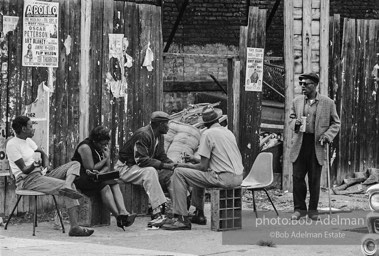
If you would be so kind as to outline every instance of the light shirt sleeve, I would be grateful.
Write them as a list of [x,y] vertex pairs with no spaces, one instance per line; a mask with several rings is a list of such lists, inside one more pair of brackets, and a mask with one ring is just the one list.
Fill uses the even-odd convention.
[[21,153],[18,149],[17,145],[16,145],[13,143],[8,143],[6,147],[6,152],[7,156],[10,161],[14,162],[22,158],[22,154]]
[[214,146],[214,142],[213,144],[212,141],[209,135],[210,135],[206,130],[201,137],[198,152],[199,155],[207,158],[210,159],[211,155]]
[[33,150],[34,151],[38,149],[38,146],[37,145],[32,139],[28,138],[26,140],[27,142]]

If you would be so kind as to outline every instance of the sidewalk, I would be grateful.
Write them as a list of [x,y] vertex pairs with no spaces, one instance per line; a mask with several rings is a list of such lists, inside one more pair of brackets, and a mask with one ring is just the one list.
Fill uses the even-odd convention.
[[[245,233],[245,242],[251,237],[251,244],[245,243],[240,245],[222,245],[223,232],[210,231],[210,214],[208,205],[206,213],[208,224],[204,226],[193,225],[191,231],[146,230],[146,225],[149,219],[148,217],[137,217],[136,222],[124,232],[121,228],[116,227],[114,217],[110,226],[95,227],[95,233],[90,237],[68,237],[67,231],[64,235],[60,230],[54,230],[52,221],[40,223],[36,229],[36,236],[32,237],[32,223],[26,223],[15,225],[10,225],[6,231],[0,226],[0,256],[54,255],[52,256],[96,255],[218,255],[256,255],[275,256],[332,255],[356,256],[361,255],[359,245],[301,245],[279,245],[272,247],[257,246],[257,241],[253,241],[253,236],[250,231]],[[254,212],[246,209],[243,213],[244,227],[251,226],[250,222],[254,221]],[[260,230],[253,230],[254,235],[259,237]],[[365,234],[357,234],[357,241]],[[67,230],[69,225],[65,224]]]

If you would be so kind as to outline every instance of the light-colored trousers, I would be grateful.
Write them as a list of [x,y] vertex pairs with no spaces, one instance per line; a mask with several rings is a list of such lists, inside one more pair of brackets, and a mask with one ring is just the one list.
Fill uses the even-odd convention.
[[204,210],[204,196],[205,188],[231,188],[236,187],[241,185],[243,179],[243,175],[236,175],[232,173],[217,173],[213,171],[202,172],[202,171],[194,169],[179,167],[175,169],[171,182],[173,187],[173,213],[181,215],[186,216],[188,215],[187,204],[187,191],[189,187],[193,187],[192,192],[191,200],[191,204],[197,208],[195,209]]
[[153,210],[166,202],[166,198],[159,182],[158,174],[155,168],[151,167],[146,167],[142,168],[137,165],[129,166],[125,164],[118,160],[114,168],[120,172],[120,180],[126,183],[131,183],[137,185],[142,185],[144,188],[149,198]]
[[[50,172],[45,175],[40,174],[41,169],[37,170],[37,169],[22,179],[17,179],[16,183],[17,189],[21,189],[30,190],[41,192],[51,195],[59,195],[59,191],[65,184],[66,177],[72,174],[72,175],[79,176],[80,174],[80,163],[76,161],[71,161],[50,171]],[[64,196],[64,202],[67,209],[80,205],[79,204],[78,200],[72,199]],[[76,189],[74,184],[72,184],[72,189]]]

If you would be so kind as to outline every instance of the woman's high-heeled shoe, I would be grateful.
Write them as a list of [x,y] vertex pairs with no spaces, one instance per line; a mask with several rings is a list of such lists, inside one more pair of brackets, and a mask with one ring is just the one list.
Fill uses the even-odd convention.
[[124,227],[128,227],[132,225],[134,223],[136,216],[136,214],[131,214],[129,215],[118,215],[116,219],[117,221],[117,226],[121,228],[125,231]]
[[127,222],[125,226],[127,227],[131,226],[134,222],[137,215],[138,214],[133,213],[135,214],[131,214],[127,216]]
[[126,226],[128,216],[126,215],[118,215],[116,218],[117,222],[117,226],[121,228],[125,231],[124,226]]

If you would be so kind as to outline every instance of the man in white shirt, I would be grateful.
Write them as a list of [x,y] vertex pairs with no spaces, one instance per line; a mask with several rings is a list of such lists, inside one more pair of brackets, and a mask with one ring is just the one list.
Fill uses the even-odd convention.
[[[70,226],[69,236],[90,236],[95,230],[80,227],[77,222],[79,213],[78,208],[79,203],[77,199],[83,196],[75,190],[74,180],[80,175],[80,163],[75,161],[70,162],[50,171],[44,176],[42,173],[42,168],[47,168],[49,164],[48,157],[44,151],[36,145],[36,143],[31,139],[34,135],[34,131],[32,121],[27,116],[17,116],[12,123],[12,127],[16,135],[15,137],[9,140],[6,146],[6,151],[8,158],[10,167],[13,174],[15,176],[17,189],[23,189],[41,192],[48,194],[59,195],[65,196],[65,204],[68,212],[71,228]],[[41,153],[42,162],[36,162],[34,156],[35,152]]]
[[[162,228],[168,230],[191,230],[191,223],[205,225],[206,221],[203,210],[204,208],[204,192],[205,188],[219,187],[222,188],[231,188],[241,185],[243,178],[243,169],[242,158],[236,142],[234,134],[229,130],[219,124],[219,119],[223,113],[218,113],[212,108],[207,107],[203,110],[202,117],[204,125],[208,128],[201,136],[199,148],[197,153],[201,156],[201,160],[191,156],[185,156],[186,160],[193,163],[179,163],[176,168],[172,177],[173,195],[173,207],[174,219],[166,221]],[[193,187],[191,201],[192,205],[196,207],[196,212],[192,220],[189,220],[187,208],[187,191],[190,186]]]

